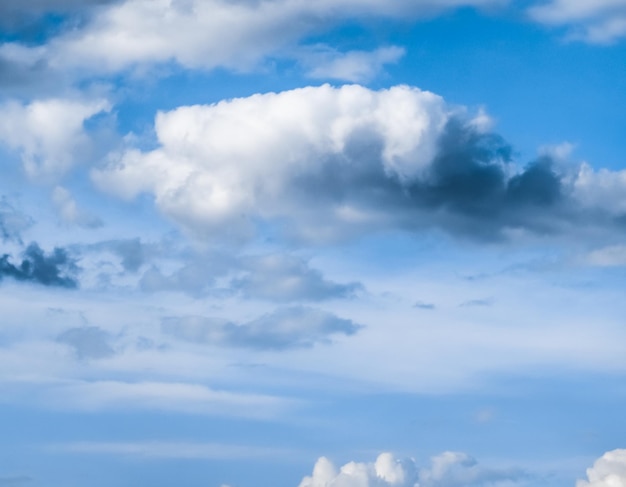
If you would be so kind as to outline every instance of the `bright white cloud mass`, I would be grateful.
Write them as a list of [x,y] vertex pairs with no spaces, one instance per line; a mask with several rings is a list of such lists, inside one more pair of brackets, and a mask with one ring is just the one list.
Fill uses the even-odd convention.
[[2,0],[0,10],[0,486],[47,487],[222,486],[243,487],[626,487],[624,407],[626,367],[623,284],[626,261],[626,111],[626,2],[622,0]]

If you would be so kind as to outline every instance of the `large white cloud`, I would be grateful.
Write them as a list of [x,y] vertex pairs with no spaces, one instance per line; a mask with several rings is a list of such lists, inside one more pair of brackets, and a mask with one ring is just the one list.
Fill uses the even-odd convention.
[[551,0],[532,7],[529,12],[532,18],[547,25],[566,26],[570,28],[570,35],[574,38],[582,39],[594,43],[609,43],[626,36],[626,0]]
[[626,449],[617,449],[606,453],[594,463],[593,467],[587,469],[587,479],[578,481],[575,487],[626,487]]
[[[379,178],[381,173],[397,181],[415,178],[426,169],[436,154],[438,138],[444,129],[451,112],[442,99],[434,94],[403,86],[380,91],[372,91],[357,85],[338,88],[324,85],[221,102],[215,105],[182,107],[174,111],[158,114],[155,127],[160,147],[150,152],[128,151],[104,169],[93,173],[94,180],[102,188],[128,198],[143,192],[154,194],[157,204],[166,215],[187,227],[205,234],[244,234],[255,217],[296,219],[299,232],[314,232],[320,237],[337,232],[339,226],[368,224],[381,217],[377,211],[364,211],[363,205],[339,194],[370,178]],[[307,197],[304,191],[315,191],[315,185],[327,186],[335,178],[339,198],[328,200]],[[313,221],[321,215],[324,221]]]

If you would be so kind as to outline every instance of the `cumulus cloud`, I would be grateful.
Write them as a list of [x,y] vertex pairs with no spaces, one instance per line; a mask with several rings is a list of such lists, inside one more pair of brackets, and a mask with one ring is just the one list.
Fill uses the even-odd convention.
[[31,243],[24,252],[22,261],[18,264],[14,264],[10,262],[10,255],[4,254],[0,259],[0,279],[6,277],[10,277],[18,281],[31,282],[47,286],[70,288],[75,288],[79,285],[75,277],[77,273],[78,269],[74,260],[70,257],[65,249],[59,248],[55,248],[52,253],[46,255],[42,249],[35,243]]
[[20,155],[26,174],[33,178],[55,178],[65,173],[85,155],[89,146],[89,139],[85,131],[84,122],[97,114],[110,109],[109,104],[104,100],[87,101],[60,99],[45,99],[25,104],[15,101],[10,101],[0,105],[0,142]]
[[60,343],[64,343],[72,347],[76,355],[80,359],[98,359],[110,357],[115,353],[109,342],[111,338],[107,332],[97,327],[87,327],[74,328],[67,330],[59,335],[57,339]]
[[484,112],[473,119],[448,106],[440,96],[402,85],[377,92],[354,84],[337,88],[325,85],[220,102],[213,105],[183,107],[157,115],[155,127],[160,147],[150,151],[129,150],[103,168],[93,172],[93,180],[103,189],[128,199],[142,193],[152,194],[161,212],[198,237],[247,240],[255,236],[268,223],[288,237],[310,243],[330,241],[388,228],[419,229],[435,226],[453,233],[488,239],[501,238],[516,229],[541,234],[557,232],[577,219],[594,213],[593,222],[608,221],[626,213],[626,172],[595,171],[585,164],[578,169],[544,155],[521,170],[513,161],[511,144],[486,129]]
[[142,192],[154,193],[157,204],[164,213],[188,228],[206,234],[230,235],[236,238],[250,233],[253,218],[297,218],[296,230],[305,233],[315,224],[315,235],[335,234],[340,225],[348,228],[369,224],[384,216],[360,207],[364,197],[379,197],[381,203],[393,196],[388,189],[402,190],[399,181],[423,171],[437,152],[437,136],[444,130],[448,116],[443,100],[435,95],[406,87],[374,92],[358,86],[347,86],[337,89],[325,85],[318,88],[313,87],[222,102],[216,105],[185,107],[157,115],[156,130],[161,147],[151,152],[129,151],[107,168],[94,172],[93,176],[98,186],[124,197],[132,197]]
[[587,480],[580,480],[576,483],[576,487],[626,487],[626,450],[622,449],[617,449],[606,453],[594,463],[593,467],[587,469]]
[[531,7],[529,11],[531,18],[547,25],[568,27],[570,38],[584,40],[592,43],[603,44],[614,42],[626,36],[626,0],[598,0],[594,1],[578,0],[551,0]]
[[288,307],[279,309],[247,323],[237,324],[222,318],[189,317],[165,318],[162,323],[163,332],[183,340],[200,343],[265,350],[280,350],[311,347],[318,343],[329,343],[331,336],[339,334],[353,335],[362,327],[349,320],[340,318],[330,313],[315,309],[303,307]]
[[298,487],[383,487],[387,486],[410,487],[461,487],[493,485],[508,485],[525,480],[529,476],[520,469],[492,469],[480,466],[476,461],[465,453],[453,452],[446,452],[432,458],[430,467],[420,468],[414,459],[398,460],[390,453],[383,453],[372,463],[351,462],[338,469],[325,457],[320,458],[314,468],[312,475],[303,479]]

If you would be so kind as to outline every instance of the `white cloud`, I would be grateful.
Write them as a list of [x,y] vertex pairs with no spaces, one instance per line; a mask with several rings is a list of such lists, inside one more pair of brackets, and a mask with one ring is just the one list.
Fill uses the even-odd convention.
[[[93,172],[93,179],[101,188],[127,198],[145,192],[154,194],[157,206],[169,217],[196,233],[244,236],[252,230],[251,221],[257,218],[272,219],[288,219],[298,233],[320,240],[355,227],[375,224],[377,220],[389,218],[356,197],[341,196],[341,192],[359,191],[360,182],[375,179],[407,180],[417,178],[427,167],[437,152],[437,142],[451,114],[441,97],[404,85],[376,92],[357,85],[334,88],[326,85],[221,102],[215,105],[182,107],[173,111],[158,114],[155,127],[160,147],[152,152],[128,151],[106,168]],[[327,198],[310,198],[317,185],[323,185],[328,192]],[[337,196],[332,195],[332,185],[337,185]]]
[[600,44],[610,43],[626,36],[626,0],[551,0],[550,1],[531,7],[529,13],[534,20],[548,25],[565,26],[570,29],[570,37]]
[[267,56],[285,54],[289,57],[291,48],[308,35],[325,30],[331,25],[344,19],[365,18],[375,16],[399,18],[413,17],[464,6],[484,7],[502,4],[504,0],[404,0],[392,2],[376,0],[327,0],[312,2],[304,0],[274,0],[259,2],[234,2],[222,0],[125,0],[100,10],[86,26],[59,36],[49,44],[47,56],[52,65],[62,68],[81,66],[100,72],[111,72],[137,65],[175,61],[188,68],[213,68],[219,66],[238,69],[248,69],[255,66]]
[[349,462],[338,470],[326,457],[319,458],[315,466],[312,475],[303,479],[298,487],[386,487],[390,486],[407,487],[457,487],[491,485],[496,486],[502,484],[510,485],[525,480],[527,476],[521,469],[493,469],[480,466],[477,462],[465,453],[453,452],[445,452],[432,458],[430,467],[420,468],[414,459],[398,460],[390,453],[383,453],[372,463]]
[[27,105],[13,100],[0,105],[0,142],[19,153],[25,170],[29,177],[48,179],[60,176],[76,164],[87,151],[89,140],[84,128],[85,121],[97,114],[110,109],[108,102],[104,100],[88,101],[64,99],[35,100]]
[[606,453],[594,463],[593,467],[587,469],[587,479],[578,481],[575,487],[626,487],[626,450],[622,449],[617,449]]
[[364,51],[352,51],[341,53],[333,51],[319,52],[314,52],[309,60],[305,61],[306,65],[310,64],[311,68],[307,73],[308,77],[320,79],[333,79],[354,82],[362,82],[371,80],[383,69],[385,65],[397,63],[405,54],[405,49],[395,46],[376,49],[370,52]]

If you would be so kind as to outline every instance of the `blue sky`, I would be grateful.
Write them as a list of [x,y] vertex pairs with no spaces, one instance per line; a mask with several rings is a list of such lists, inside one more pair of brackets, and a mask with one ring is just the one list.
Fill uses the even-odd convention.
[[626,2],[622,0],[235,0],[4,0],[0,6],[0,309],[0,487],[210,486],[219,487],[508,487],[516,486],[599,487],[626,485],[624,270],[626,266],[626,170],[624,166],[626,114]]

